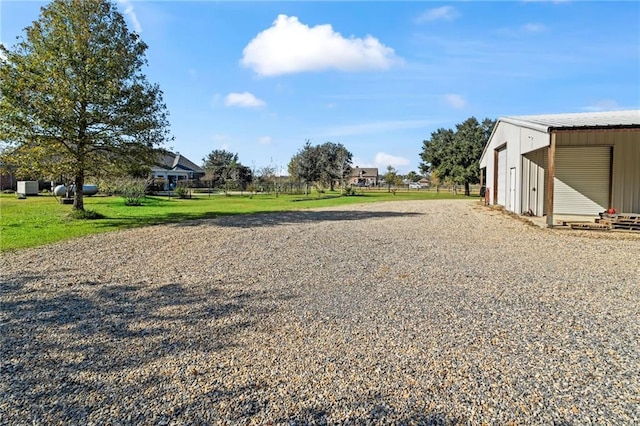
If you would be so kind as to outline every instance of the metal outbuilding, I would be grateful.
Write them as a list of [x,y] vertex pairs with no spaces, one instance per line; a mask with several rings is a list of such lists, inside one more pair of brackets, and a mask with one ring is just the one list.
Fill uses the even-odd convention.
[[640,213],[640,110],[501,117],[498,121],[485,148],[480,161],[483,183],[486,187],[489,203],[501,205],[507,210],[520,214],[526,213],[537,216],[547,215],[547,225],[553,226],[553,214],[583,215],[596,216],[604,210],[612,208],[619,212]]

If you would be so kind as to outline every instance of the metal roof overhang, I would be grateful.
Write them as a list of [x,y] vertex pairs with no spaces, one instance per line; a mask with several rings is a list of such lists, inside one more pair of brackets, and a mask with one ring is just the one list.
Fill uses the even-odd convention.
[[595,125],[577,125],[555,126],[542,124],[526,120],[519,119],[514,117],[501,117],[495,125],[489,140],[484,149],[480,159],[480,167],[486,167],[486,153],[492,137],[500,122],[506,122],[518,126],[550,134],[558,132],[575,132],[616,130],[623,131],[635,130],[640,129],[640,124],[617,124]]

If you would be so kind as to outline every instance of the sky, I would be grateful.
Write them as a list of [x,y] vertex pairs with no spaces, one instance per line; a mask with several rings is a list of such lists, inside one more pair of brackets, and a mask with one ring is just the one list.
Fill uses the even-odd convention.
[[[118,0],[118,7],[131,31],[137,31],[148,46],[145,73],[150,83],[158,83],[163,92],[174,139],[168,146],[201,166],[203,158],[214,149],[224,149],[238,154],[240,162],[255,169],[270,165],[285,175],[289,161],[309,139],[313,145],[329,141],[343,144],[354,155],[353,166],[379,168],[382,174],[390,164],[400,172],[418,171],[423,141],[439,128],[452,128],[470,117],[495,119],[504,116],[631,109],[640,109],[640,2],[554,1],[433,2],[427,1],[288,1],[152,1]],[[45,2],[0,0],[0,41],[10,48],[38,16]]]

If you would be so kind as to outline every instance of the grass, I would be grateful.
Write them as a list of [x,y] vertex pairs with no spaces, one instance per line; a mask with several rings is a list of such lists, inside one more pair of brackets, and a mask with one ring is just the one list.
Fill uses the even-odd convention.
[[198,219],[211,218],[223,215],[252,214],[265,212],[284,211],[382,201],[443,199],[466,198],[462,196],[454,197],[450,192],[408,191],[397,191],[395,195],[386,191],[374,191],[364,190],[356,196],[344,197],[338,193],[314,194],[310,196],[281,194],[277,198],[273,195],[255,195],[251,198],[247,195],[198,195],[191,199],[182,199],[162,197],[145,197],[142,207],[124,206],[124,198],[99,196],[85,198],[85,209],[94,212],[97,219],[88,220],[72,219],[71,206],[59,204],[53,196],[42,195],[19,200],[14,194],[0,194],[0,251],[4,252],[18,249],[43,245],[86,235],[128,228]]

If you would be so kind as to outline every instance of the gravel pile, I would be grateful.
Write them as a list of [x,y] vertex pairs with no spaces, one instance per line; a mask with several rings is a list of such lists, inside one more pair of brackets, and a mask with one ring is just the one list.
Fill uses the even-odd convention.
[[5,255],[0,258],[0,424],[371,424],[639,424],[640,416],[640,237],[539,229],[473,202],[455,201],[379,203],[300,212],[222,218],[108,233]]

